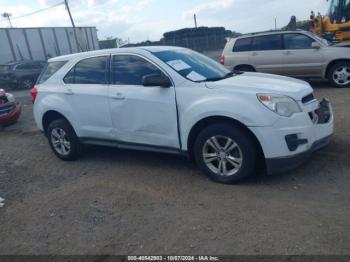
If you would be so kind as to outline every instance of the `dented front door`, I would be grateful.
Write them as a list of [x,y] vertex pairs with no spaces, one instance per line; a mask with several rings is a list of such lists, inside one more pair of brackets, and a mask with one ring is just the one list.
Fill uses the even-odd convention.
[[177,122],[177,113],[174,87],[167,88],[159,87],[144,87],[142,84],[142,79],[145,75],[162,73],[159,68],[152,63],[144,58],[136,55],[125,54],[112,57],[111,66],[111,84],[109,88],[109,97],[114,134],[117,141],[142,145],[148,145],[179,149],[179,144]]

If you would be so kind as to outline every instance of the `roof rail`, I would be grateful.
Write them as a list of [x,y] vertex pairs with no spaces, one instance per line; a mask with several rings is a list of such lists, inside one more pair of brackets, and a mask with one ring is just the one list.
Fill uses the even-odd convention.
[[245,36],[252,36],[260,34],[268,33],[281,32],[298,31],[306,31],[302,29],[291,30],[283,29],[278,29],[276,30],[270,30],[255,32],[248,33],[242,34],[243,35],[237,37],[237,38]]

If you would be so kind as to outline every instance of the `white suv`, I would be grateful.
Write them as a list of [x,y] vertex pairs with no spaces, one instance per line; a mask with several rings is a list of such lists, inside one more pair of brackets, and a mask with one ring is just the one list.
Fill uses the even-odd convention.
[[199,167],[214,180],[223,183],[233,183],[254,173],[259,162],[264,164],[269,174],[278,173],[296,167],[312,152],[324,146],[328,143],[333,132],[333,114],[329,103],[325,99],[321,102],[314,98],[312,89],[308,83],[290,78],[272,75],[255,73],[233,73],[215,61],[188,49],[173,47],[141,47],[104,50],[59,57],[50,60],[32,92],[35,120],[37,125],[45,134],[54,153],[63,160],[74,160],[81,154],[83,143],[187,155],[194,158]]

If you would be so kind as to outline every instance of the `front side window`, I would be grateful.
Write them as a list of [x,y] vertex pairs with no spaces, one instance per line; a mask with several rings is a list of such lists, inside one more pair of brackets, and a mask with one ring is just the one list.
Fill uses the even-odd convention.
[[162,74],[161,70],[151,63],[144,59],[140,57],[132,55],[115,55],[112,60],[112,83],[116,85],[143,85],[143,77],[147,75],[160,75]]
[[55,62],[50,62],[46,64],[41,74],[38,79],[37,84],[41,84],[45,82],[47,80],[53,75],[67,63],[67,61],[59,61]]
[[316,41],[306,35],[300,34],[285,34],[284,37],[284,45],[285,49],[311,49],[312,47],[312,43]]
[[281,50],[282,48],[282,44],[281,35],[275,34],[274,35],[270,35],[255,37],[253,38],[252,47],[252,51],[260,51],[277,50]]
[[252,38],[242,38],[244,39],[240,39],[236,40],[233,50],[233,52],[244,52],[251,51],[251,46]]
[[101,56],[97,57],[85,59],[77,63],[67,74],[64,79],[65,84],[107,84],[108,60],[108,56]]

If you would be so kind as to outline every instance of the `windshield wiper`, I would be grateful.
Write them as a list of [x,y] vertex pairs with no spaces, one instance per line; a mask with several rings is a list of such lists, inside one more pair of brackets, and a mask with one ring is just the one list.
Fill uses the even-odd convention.
[[203,81],[206,82],[213,82],[218,81],[229,78],[239,73],[236,73],[238,72],[233,71],[228,73],[222,77],[218,77],[208,78],[205,80]]

